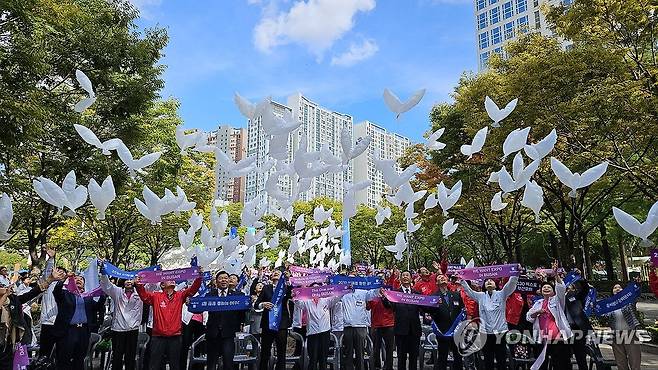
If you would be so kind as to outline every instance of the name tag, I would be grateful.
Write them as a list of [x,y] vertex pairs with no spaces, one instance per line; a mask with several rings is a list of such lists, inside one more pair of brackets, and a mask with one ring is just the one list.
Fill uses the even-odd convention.
[[571,302],[574,302],[576,300],[575,297],[570,297],[567,299]]

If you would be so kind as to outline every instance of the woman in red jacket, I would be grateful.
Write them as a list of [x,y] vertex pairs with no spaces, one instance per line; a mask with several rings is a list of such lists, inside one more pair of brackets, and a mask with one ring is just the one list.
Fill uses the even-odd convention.
[[[395,320],[394,317],[394,312],[390,303],[379,298],[367,302],[366,307],[371,311],[371,337],[373,341],[373,356],[371,356],[372,368],[376,369],[393,370],[394,329]],[[384,367],[381,366],[381,343],[383,339],[385,352],[384,361]],[[377,275],[383,279],[383,273]]]

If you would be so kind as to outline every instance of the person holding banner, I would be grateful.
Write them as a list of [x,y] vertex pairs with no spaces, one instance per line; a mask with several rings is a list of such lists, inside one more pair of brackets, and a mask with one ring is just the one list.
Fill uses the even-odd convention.
[[[641,367],[641,346],[638,342],[633,343],[629,343],[629,338],[633,341],[637,340],[635,332],[641,325],[636,313],[635,306],[635,301],[638,295],[631,295],[632,301],[623,301],[614,307],[624,304],[623,306],[612,311],[603,313],[600,315],[608,318],[608,322],[615,335],[612,345],[613,353],[619,370],[639,370]],[[613,286],[612,291],[613,296],[609,300],[618,297],[623,293],[622,285],[618,283]]]
[[567,342],[573,335],[565,313],[566,287],[558,271],[558,261],[552,262],[555,278],[555,284],[548,282],[543,282],[540,290],[542,297],[536,301],[526,315],[527,320],[533,323],[533,329],[535,338],[535,342],[540,343],[544,340],[544,349],[537,359],[533,368],[537,368],[537,364],[542,364],[542,369],[547,368],[546,363],[543,359],[547,356],[550,357],[552,367],[556,369],[567,369],[571,368],[570,356],[570,349]]
[[[234,370],[233,361],[235,350],[235,334],[240,330],[245,318],[246,310],[226,310],[224,311],[209,311],[206,329],[207,369],[211,370],[215,370],[220,354],[222,355],[223,370]],[[222,297],[245,296],[242,292],[230,289],[229,284],[229,275],[224,271],[219,271],[215,277],[215,287],[205,297]]]
[[274,270],[270,276],[271,284],[264,286],[258,298],[254,304],[254,308],[263,309],[261,321],[261,354],[259,364],[259,370],[269,370],[268,366],[271,353],[272,344],[276,345],[277,355],[276,370],[285,370],[285,357],[287,341],[287,335],[288,329],[291,325],[289,301],[291,297],[291,286],[286,284],[286,280],[281,270]]
[[[405,369],[416,370],[418,366],[418,359],[420,342],[420,338],[422,333],[420,320],[421,310],[418,305],[399,303],[392,303],[385,297],[382,299],[393,307],[395,320],[394,331],[398,362],[397,360],[398,369]],[[400,281],[401,287],[395,291],[411,294],[420,294],[420,292],[413,290],[411,285],[412,279],[410,271],[406,270],[400,274]],[[409,362],[407,368],[407,358]]]
[[[201,267],[193,267],[186,269],[181,269],[181,276],[190,277],[196,272],[197,276],[192,285],[186,289],[175,291],[176,281],[170,280],[160,282],[161,292],[150,292],[146,290],[142,281],[147,274],[139,274],[135,281],[136,291],[144,303],[150,305],[153,310],[153,327],[151,341],[150,368],[154,370],[160,370],[164,364],[165,353],[168,360],[170,370],[179,370],[182,327],[182,307],[188,297],[192,297],[200,289],[203,273]],[[162,277],[168,271],[158,271]]]
[[[380,297],[367,302],[367,307],[371,313],[371,329],[370,333],[373,343],[373,352],[371,356],[372,369],[382,369],[381,362],[381,353],[382,341],[384,345],[384,365],[383,370],[393,370],[394,332],[394,327],[395,321],[393,308],[390,302],[385,301]],[[384,274],[380,272],[376,275],[384,281]]]
[[448,277],[439,271],[436,276],[436,285],[438,288],[431,294],[440,298],[438,307],[430,307],[425,309],[431,316],[437,330],[436,337],[438,344],[438,354],[437,359],[434,365],[434,370],[443,370],[447,369],[448,351],[452,352],[453,358],[453,369],[462,369],[462,360],[454,340],[452,332],[458,323],[465,319],[464,305],[459,293],[455,292],[451,292],[448,288]]
[[124,280],[123,289],[113,284],[106,273],[102,263],[100,269],[101,276],[100,278],[101,288],[105,294],[111,298],[114,305],[114,313],[111,326],[112,340],[112,370],[118,370],[122,369],[131,370],[135,369],[136,361],[137,340],[143,312],[143,303],[139,295],[135,292],[133,280]]
[[[84,277],[69,273],[68,279],[62,279],[62,272],[57,272],[59,280],[54,289],[53,294],[58,308],[58,312],[55,322],[55,331],[58,338],[56,345],[57,368],[61,370],[75,370],[84,368],[84,362],[92,329],[97,326],[98,314],[104,308],[105,296],[97,301],[91,296],[83,296],[85,282]],[[68,283],[64,291],[65,280]]]
[[499,370],[506,370],[507,349],[504,338],[504,335],[508,330],[506,319],[506,299],[515,291],[518,278],[518,276],[511,276],[508,281],[501,290],[496,290],[497,286],[496,281],[492,278],[486,278],[484,281],[484,291],[480,292],[474,291],[466,280],[460,278],[459,282],[462,286],[465,293],[471,298],[477,301],[479,314],[480,326],[480,332],[486,334],[487,338],[483,351],[485,362],[485,368],[490,370],[494,368],[494,357],[496,362],[496,368]]

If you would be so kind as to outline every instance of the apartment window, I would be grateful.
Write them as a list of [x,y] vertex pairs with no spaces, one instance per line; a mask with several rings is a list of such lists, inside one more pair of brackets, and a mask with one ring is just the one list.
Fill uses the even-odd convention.
[[504,39],[506,40],[510,39],[514,37],[514,22],[509,22],[505,24],[504,29]]
[[524,16],[518,19],[517,20],[517,25],[519,29],[519,32],[526,33],[527,33],[528,29],[528,16]]
[[499,0],[489,0],[489,4],[491,5],[499,2],[497,1]]
[[540,29],[541,27],[540,13],[539,11],[535,11],[534,13],[535,23],[535,29]]
[[486,0],[478,0],[477,3],[477,9],[480,10],[484,9],[486,5]]
[[503,53],[502,47],[498,47],[494,49],[493,52],[497,54],[502,55]]
[[497,27],[491,30],[491,44],[494,45],[498,44],[502,42],[501,32],[501,28],[499,27]]
[[536,9],[539,5],[539,0],[533,0],[533,5]]
[[478,16],[478,30],[481,30],[487,27],[487,23],[486,12],[482,13],[481,12]]
[[503,4],[503,19],[507,19],[512,17],[513,15],[513,6],[512,1],[509,1]]
[[489,53],[487,52],[485,52],[480,54],[480,69],[485,69],[487,66],[488,61],[489,57]]
[[493,25],[499,22],[500,20],[500,9],[499,7],[495,7],[490,10],[490,24]]
[[525,12],[527,9],[527,0],[516,0],[516,9],[517,14],[519,14]]
[[484,32],[480,34],[479,35],[479,45],[480,49],[484,49],[488,47],[489,45],[489,41],[488,32]]

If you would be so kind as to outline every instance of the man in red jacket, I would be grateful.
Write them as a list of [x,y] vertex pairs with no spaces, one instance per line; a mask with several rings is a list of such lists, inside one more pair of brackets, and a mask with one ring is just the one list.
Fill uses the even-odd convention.
[[435,279],[436,279],[435,274],[431,274],[429,270],[425,267],[421,267],[419,270],[419,278],[413,287],[414,290],[419,291],[423,295],[429,295],[436,291],[437,287]]
[[[394,312],[390,303],[378,297],[366,303],[366,308],[371,311],[371,337],[373,341],[373,354],[371,357],[372,369],[382,369],[381,364],[381,344],[383,339],[385,352],[383,370],[393,370],[394,331]],[[379,272],[378,276],[384,280],[384,274]]]
[[175,292],[176,281],[172,281],[160,282],[161,292],[150,292],[146,291],[139,275],[135,281],[136,291],[144,303],[153,306],[153,328],[151,340],[151,356],[150,369],[155,370],[163,369],[165,353],[168,360],[170,370],[179,370],[179,360],[181,347],[182,315],[182,306],[188,297],[192,297],[197,292],[201,285],[201,281],[203,274],[202,269],[199,267],[199,277],[197,277],[189,288]]

